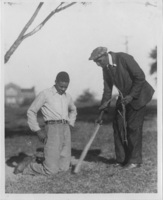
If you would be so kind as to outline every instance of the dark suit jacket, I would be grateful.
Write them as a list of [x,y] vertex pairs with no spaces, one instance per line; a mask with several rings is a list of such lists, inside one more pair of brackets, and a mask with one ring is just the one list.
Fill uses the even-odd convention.
[[154,90],[150,84],[145,80],[145,76],[144,73],[132,56],[128,54],[120,52],[119,53],[109,52],[110,53],[112,57],[113,63],[117,65],[117,66],[109,68],[110,69],[103,69],[104,88],[102,102],[101,100],[101,104],[110,99],[112,94],[112,90],[113,84],[121,91],[124,97],[127,95],[131,95],[133,98],[132,102],[129,104],[136,110],[138,110],[149,102],[153,96]]

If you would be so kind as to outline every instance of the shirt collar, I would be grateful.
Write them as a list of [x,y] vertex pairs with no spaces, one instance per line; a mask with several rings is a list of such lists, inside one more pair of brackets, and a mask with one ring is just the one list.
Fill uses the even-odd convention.
[[54,84],[51,88],[52,93],[55,95],[57,93],[58,93],[55,87],[55,86]]
[[118,66],[114,63],[113,62],[112,57],[110,53],[108,53],[109,60],[109,64],[113,67],[114,67]]
[[[54,84],[52,87],[52,91],[54,95],[57,94],[59,94],[60,95],[57,90]],[[63,95],[66,95],[66,92],[64,92]]]

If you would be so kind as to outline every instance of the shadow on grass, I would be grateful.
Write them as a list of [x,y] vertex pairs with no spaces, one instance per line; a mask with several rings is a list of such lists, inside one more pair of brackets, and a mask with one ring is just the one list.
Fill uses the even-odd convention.
[[6,162],[7,165],[11,167],[14,167],[18,164],[24,160],[24,158],[28,157],[28,155],[23,152],[20,152],[17,156],[13,156],[9,158]]
[[[84,161],[93,162],[102,162],[106,164],[111,164],[115,163],[115,159],[107,159],[101,156],[98,156],[101,154],[101,150],[99,149],[92,149],[94,150],[89,150],[84,160]],[[79,159],[81,155],[83,150],[72,149],[71,152],[72,152],[72,156],[73,156],[77,159]]]
[[[101,162],[107,164],[113,164],[115,163],[115,159],[111,158],[112,159],[107,159],[101,156],[99,156],[101,152],[101,150],[99,149],[95,149],[93,150],[89,150],[84,160],[84,161],[91,162]],[[20,152],[17,156],[13,156],[9,158],[6,162],[7,165],[11,167],[14,167],[20,163],[24,160],[24,158],[28,157],[30,155],[25,154],[24,152]],[[44,161],[43,152],[44,151],[42,147],[40,147],[36,149],[36,162],[41,163]],[[72,149],[71,151],[73,157],[74,155],[75,159],[79,159],[82,153],[82,150]]]
[[[11,167],[14,167],[21,163],[26,157],[28,157],[30,156],[24,153],[25,152],[20,152],[17,156],[13,156],[9,158],[6,162],[7,165]],[[37,152],[35,153],[33,158],[34,158],[37,163],[41,163],[45,160],[43,156],[43,148],[39,148],[35,151]]]
[[[89,150],[84,160],[84,161],[93,162],[102,162],[107,164],[111,164],[115,163],[115,159],[107,159],[101,156],[98,156],[101,154],[101,150],[99,149],[92,149],[94,150]],[[71,151],[71,156],[73,156],[76,158],[74,159],[79,159],[81,155],[83,150],[80,150],[72,148]],[[42,147],[41,148],[37,148],[37,150],[36,150],[38,153],[39,155],[39,152],[43,152],[44,151]]]

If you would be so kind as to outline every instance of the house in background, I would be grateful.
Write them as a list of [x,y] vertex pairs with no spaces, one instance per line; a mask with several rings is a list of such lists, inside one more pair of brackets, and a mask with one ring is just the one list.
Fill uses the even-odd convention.
[[35,96],[35,89],[34,87],[27,89],[23,89],[18,86],[18,85],[11,83],[10,83],[5,86],[5,105],[8,106],[17,106],[15,107],[22,105],[22,104],[26,104],[30,103],[34,100]]

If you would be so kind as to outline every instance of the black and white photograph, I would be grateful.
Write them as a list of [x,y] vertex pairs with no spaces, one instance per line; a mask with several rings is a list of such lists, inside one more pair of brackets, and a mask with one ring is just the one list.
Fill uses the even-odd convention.
[[1,7],[1,124],[1,192],[3,200],[57,199],[70,200],[76,199],[111,200],[127,199],[132,200],[162,200],[162,194],[162,47],[162,0],[111,0],[71,1],[49,0],[45,1],[31,0],[1,0]]

